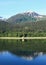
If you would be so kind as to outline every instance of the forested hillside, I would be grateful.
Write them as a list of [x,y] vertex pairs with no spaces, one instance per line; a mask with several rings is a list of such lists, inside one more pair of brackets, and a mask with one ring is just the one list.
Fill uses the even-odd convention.
[[[32,12],[26,12],[28,13],[23,13],[12,16],[9,18],[5,20],[1,20],[0,18],[0,36],[23,36],[23,35],[25,36],[29,36],[33,35],[35,32],[35,34],[38,33],[42,33],[40,32],[45,33],[45,35],[42,36],[46,36],[46,20],[46,16],[40,15],[34,12],[30,13]],[[28,35],[29,33],[31,35]],[[32,32],[33,34],[31,34]],[[27,34],[25,35],[23,34]],[[27,33],[28,31],[28,34]],[[20,35],[20,34],[21,34],[22,35]]]

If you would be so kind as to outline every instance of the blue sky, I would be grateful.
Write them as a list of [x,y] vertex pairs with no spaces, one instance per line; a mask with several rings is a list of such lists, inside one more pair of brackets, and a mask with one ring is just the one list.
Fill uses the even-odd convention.
[[21,13],[25,11],[34,11],[40,13],[38,14],[42,14],[46,15],[46,0],[0,0],[0,16],[5,17],[3,18],[7,18],[18,13]]

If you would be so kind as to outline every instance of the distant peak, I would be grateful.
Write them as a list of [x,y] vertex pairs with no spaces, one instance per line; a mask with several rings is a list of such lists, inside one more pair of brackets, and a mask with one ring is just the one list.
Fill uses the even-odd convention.
[[30,11],[26,11],[20,14],[31,16],[33,17],[37,17],[41,16],[37,13],[33,11],[29,10]]
[[2,17],[0,16],[0,18],[4,18]]

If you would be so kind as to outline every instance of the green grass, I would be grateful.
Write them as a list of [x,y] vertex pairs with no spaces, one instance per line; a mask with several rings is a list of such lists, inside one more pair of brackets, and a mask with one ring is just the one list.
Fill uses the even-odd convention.
[[23,37],[21,36],[28,37],[46,37],[46,32],[3,32],[5,33],[0,33],[0,37]]

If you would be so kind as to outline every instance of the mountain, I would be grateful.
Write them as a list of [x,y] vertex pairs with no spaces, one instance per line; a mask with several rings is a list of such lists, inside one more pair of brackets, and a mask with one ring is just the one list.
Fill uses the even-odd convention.
[[46,16],[45,15],[41,15],[35,12],[31,12],[27,11],[29,12],[25,12],[17,14],[13,16],[12,16],[6,20],[5,20],[0,17],[0,32],[8,32],[6,31],[10,32],[10,31],[12,32],[15,31],[13,32],[18,31],[16,32],[21,31],[29,31],[27,32],[31,31],[29,32],[33,31],[31,32],[38,31],[46,31]]
[[1,19],[0,20],[0,33],[3,32],[3,33],[7,31],[9,27],[9,23]]
[[27,22],[31,21],[29,22],[35,22],[42,19],[43,17],[43,16],[38,14],[35,12],[23,12],[25,13],[20,13],[10,17],[10,18],[7,19],[7,22],[14,24],[17,23]]
[[29,16],[33,17],[37,16],[35,17],[40,16],[38,13],[34,12],[27,11],[27,12],[22,13],[25,14]]

